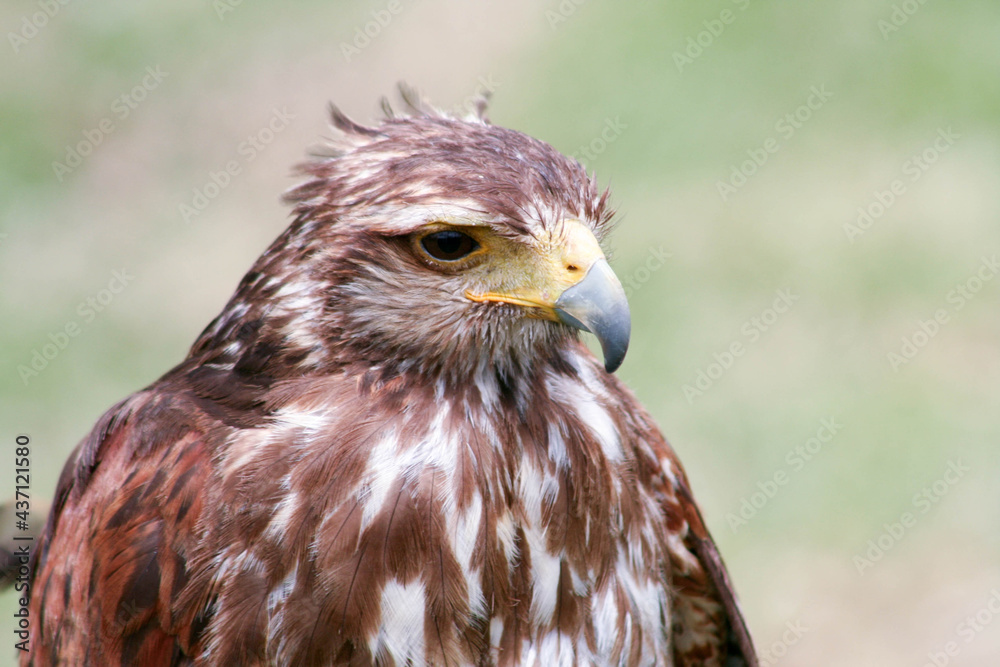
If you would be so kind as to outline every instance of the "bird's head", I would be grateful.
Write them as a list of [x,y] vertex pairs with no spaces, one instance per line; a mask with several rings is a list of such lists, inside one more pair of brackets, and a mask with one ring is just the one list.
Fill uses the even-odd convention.
[[[575,338],[575,330],[591,331],[601,343],[608,372],[618,369],[627,349],[631,322],[625,295],[600,246],[612,218],[606,198],[580,164],[527,135],[488,124],[481,107],[467,118],[455,118],[435,110],[404,90],[410,114],[398,117],[386,106],[387,118],[375,127],[361,127],[333,108],[333,124],[340,134],[325,150],[300,168],[310,179],[286,195],[295,208],[295,221],[253,267],[222,316],[202,335],[239,351],[248,368],[266,370],[268,360],[252,358],[254,345],[306,369],[346,363],[391,364],[464,373],[486,365],[529,368],[535,358]],[[247,342],[233,346],[242,329]]]

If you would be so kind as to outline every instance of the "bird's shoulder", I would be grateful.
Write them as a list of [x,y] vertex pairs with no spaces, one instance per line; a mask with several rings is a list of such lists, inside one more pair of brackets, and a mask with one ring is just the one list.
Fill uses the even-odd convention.
[[198,622],[194,608],[178,608],[175,604],[189,577],[187,562],[199,539],[198,522],[211,495],[205,493],[215,441],[223,437],[219,422],[182,393],[170,390],[169,385],[155,385],[124,400],[107,411],[69,457],[58,482],[54,503],[36,554],[32,601],[40,621],[35,632],[32,658],[41,665],[49,658],[91,664],[176,665],[196,640]]
[[616,376],[606,375],[605,382],[608,392],[614,396],[626,423],[622,430],[628,447],[633,451],[640,469],[645,468],[645,483],[653,491],[664,517],[663,526],[676,619],[673,639],[675,659],[678,665],[704,665],[707,657],[724,656],[726,665],[755,667],[758,663],[751,637],[721,554],[705,523],[681,461],[648,412],[631,391]]

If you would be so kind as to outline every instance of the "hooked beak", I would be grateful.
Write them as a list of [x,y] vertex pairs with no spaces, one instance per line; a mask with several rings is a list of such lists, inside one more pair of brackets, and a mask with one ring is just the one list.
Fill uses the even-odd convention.
[[630,313],[623,287],[605,259],[601,258],[592,265],[583,279],[562,293],[555,303],[555,312],[562,323],[594,334],[600,343],[604,357],[606,372],[613,373],[619,368],[627,352],[630,336]]
[[607,372],[613,372],[619,368],[627,351],[630,335],[630,314],[623,287],[607,262],[595,236],[586,225],[577,220],[566,220],[559,228],[557,234],[539,247],[536,253],[514,253],[504,263],[511,286],[502,291],[480,293],[466,292],[466,297],[476,302],[498,302],[521,306],[529,309],[529,316],[552,320],[594,334],[601,344]]

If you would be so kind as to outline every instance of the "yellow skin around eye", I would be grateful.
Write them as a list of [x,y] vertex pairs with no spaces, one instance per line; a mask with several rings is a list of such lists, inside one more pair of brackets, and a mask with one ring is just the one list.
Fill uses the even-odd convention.
[[459,231],[473,237],[480,247],[461,260],[454,262],[439,262],[430,257],[430,261],[449,271],[461,271],[467,278],[469,284],[463,295],[471,301],[505,303],[529,308],[531,316],[558,321],[554,306],[562,293],[582,280],[595,262],[605,257],[595,236],[586,225],[578,220],[569,219],[556,226],[545,236],[524,243],[494,234],[488,227],[450,225],[439,222],[427,229],[427,234],[448,229]]

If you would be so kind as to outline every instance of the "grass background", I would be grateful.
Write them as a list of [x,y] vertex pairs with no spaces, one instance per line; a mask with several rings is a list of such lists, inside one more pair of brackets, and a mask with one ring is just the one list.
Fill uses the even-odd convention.
[[[406,79],[444,108],[461,104],[486,81],[495,89],[491,118],[575,154],[598,137],[610,119],[625,127],[588,164],[613,191],[620,214],[613,264],[620,275],[642,282],[631,294],[635,338],[620,374],[650,408],[680,454],[733,576],[759,647],[773,665],[920,666],[953,641],[952,665],[994,665],[1000,652],[1000,623],[986,605],[1000,586],[1000,486],[997,479],[1000,437],[1000,280],[989,280],[959,311],[948,297],[1000,249],[1000,4],[984,1],[766,3],[758,1],[625,5],[596,1],[476,3],[432,0],[362,3],[141,3],[124,7],[71,2],[15,50],[12,39],[41,5],[14,0],[0,7],[0,285],[0,436],[11,459],[15,434],[32,436],[34,498],[49,497],[65,456],[108,406],[169,370],[219,309],[254,259],[288,222],[279,194],[293,183],[289,168],[327,132],[325,106],[331,99],[361,121],[375,117],[378,98]],[[178,209],[232,158],[242,171],[193,221],[185,222]],[[58,180],[52,164],[106,117],[115,128],[73,172]],[[71,321],[82,329],[40,375],[23,382],[17,369]],[[910,362],[893,369],[887,357],[941,308],[950,318]],[[722,199],[718,184],[773,136],[779,149],[737,191]],[[908,510],[917,520],[877,563],[859,573],[855,560]],[[844,230],[898,178],[906,189],[870,228],[851,242]],[[735,341],[746,350],[702,395],[689,400],[683,390]],[[295,117],[252,162],[239,153],[240,143],[266,126],[276,108]],[[844,427],[800,469],[785,458],[832,416]],[[76,310],[123,269],[135,278],[89,323]],[[168,75],[122,120],[111,105],[158,65]],[[805,103],[815,85],[833,94],[788,138],[775,124]],[[731,527],[742,503],[781,471],[786,481],[744,526]],[[799,299],[755,340],[742,332],[771,305],[779,288]],[[942,478],[952,461],[971,468],[925,511],[913,497]],[[379,10],[392,17],[366,45],[346,58],[344,48]],[[929,150],[936,161],[912,181],[905,163]],[[13,594],[0,595],[0,628],[12,628]],[[671,254],[661,268],[645,273],[651,247]],[[938,131],[959,135],[946,152],[933,153]],[[10,630],[5,629],[0,665],[14,664]],[[789,622],[807,630],[792,643],[781,639]],[[678,66],[692,39],[704,45]],[[960,625],[979,612],[979,631]]]

